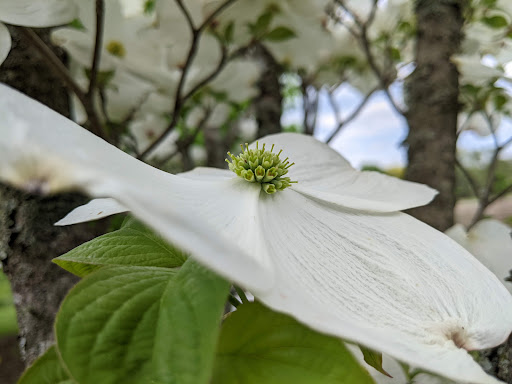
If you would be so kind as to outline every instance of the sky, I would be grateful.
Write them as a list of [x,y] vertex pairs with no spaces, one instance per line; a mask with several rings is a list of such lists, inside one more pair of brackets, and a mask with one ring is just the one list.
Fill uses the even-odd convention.
[[[392,108],[383,92],[374,94],[357,118],[348,123],[331,143],[331,146],[341,153],[354,167],[359,168],[365,165],[375,165],[381,168],[386,169],[405,166],[407,161],[405,148],[401,145],[407,135],[408,129],[405,119]],[[464,132],[459,136],[458,147],[462,151],[479,151],[493,149],[495,145],[491,136],[483,138],[472,132]],[[325,95],[320,100],[319,106],[318,125],[319,129],[316,136],[324,142],[335,126],[335,118]],[[349,115],[352,110],[357,107],[362,97],[357,90],[344,85],[336,92],[335,97],[337,104],[343,106],[342,117]],[[284,111],[282,122],[284,126],[292,124],[302,124],[303,115],[300,104]],[[512,121],[503,121],[497,132],[498,138],[502,141],[512,135]],[[503,152],[502,159],[512,159],[512,146]],[[401,91],[397,87],[393,91],[395,96],[400,96]]]

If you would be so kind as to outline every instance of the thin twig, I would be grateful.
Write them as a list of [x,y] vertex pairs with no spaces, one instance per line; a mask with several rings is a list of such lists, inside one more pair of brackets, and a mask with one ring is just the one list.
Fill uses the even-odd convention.
[[355,118],[357,117],[357,116],[361,111],[367,103],[373,94],[378,88],[375,88],[369,92],[354,111],[350,114],[347,118],[340,122],[334,131],[329,137],[326,141],[326,143],[330,143],[343,127]]
[[156,166],[160,167],[170,160],[178,154],[188,149],[194,142],[199,133],[204,129],[206,123],[211,115],[211,110],[205,110],[205,114],[201,120],[197,125],[193,131],[186,137],[176,142],[176,147],[175,151],[159,160],[155,162]]
[[512,192],[512,184],[510,184],[500,192],[491,198],[489,198],[489,205],[504,196],[510,192]]
[[158,146],[172,131],[177,123],[184,104],[192,95],[209,82],[213,80],[221,71],[227,62],[233,56],[227,57],[227,51],[225,47],[221,45],[222,53],[221,60],[215,69],[211,73],[184,95],[182,95],[186,80],[193,61],[197,53],[200,39],[202,32],[206,29],[219,13],[237,0],[227,0],[214,11],[200,26],[196,28],[192,18],[187,9],[181,0],[175,0],[181,11],[183,12],[188,24],[190,31],[192,34],[192,39],[187,56],[175,94],[175,101],[173,109],[171,121],[168,126],[158,138],[136,158],[144,160],[152,150]]
[[455,164],[461,171],[468,182],[473,193],[476,198],[479,198],[480,193],[479,190],[478,186],[475,180],[468,171],[456,157],[455,160]]
[[95,42],[93,56],[91,66],[89,86],[87,93],[87,97],[89,98],[91,103],[93,103],[93,94],[97,84],[97,79],[100,61],[101,57],[104,26],[104,17],[105,9],[103,0],[96,0],[96,21]]
[[404,116],[406,113],[397,103],[394,99],[389,90],[389,80],[385,78],[383,73],[378,66],[376,62],[373,54],[371,51],[371,44],[368,37],[368,29],[374,21],[377,9],[378,2],[374,0],[372,7],[367,20],[363,22],[358,16],[354,13],[340,0],[336,0],[336,3],[340,5],[345,11],[351,15],[355,23],[358,27],[360,31],[356,31],[352,28],[349,28],[344,24],[359,42],[365,54],[369,65],[380,84],[381,89],[383,90],[395,111]]
[[497,167],[500,150],[498,146],[494,152],[492,157],[491,162],[487,170],[487,181],[485,186],[479,198],[478,207],[468,228],[469,231],[483,216],[485,210],[490,203],[490,195],[495,178],[496,167]]
[[198,30],[195,27],[193,19],[187,7],[184,5],[182,0],[175,0],[176,3],[182,13],[185,17],[188,25],[192,32],[194,33]]
[[17,27],[18,29],[42,56],[47,62],[56,75],[62,80],[67,88],[76,95],[86,111],[90,125],[91,132],[108,141],[108,137],[103,127],[98,118],[93,106],[90,102],[86,94],[74,80],[66,67],[55,54],[30,27]]

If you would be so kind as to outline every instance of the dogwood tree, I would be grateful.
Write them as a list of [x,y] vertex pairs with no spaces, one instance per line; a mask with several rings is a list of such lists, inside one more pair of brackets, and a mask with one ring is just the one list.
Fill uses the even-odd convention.
[[[95,199],[62,216],[59,227],[130,212],[118,229],[90,241],[53,260],[58,266],[82,279],[66,296],[55,321],[55,343],[25,373],[19,382],[68,381],[81,383],[152,382],[162,383],[319,382],[379,383],[388,373],[383,355],[399,381],[493,383],[499,380],[485,372],[468,352],[493,347],[505,342],[512,330],[512,298],[506,286],[506,225],[481,221],[486,207],[510,191],[510,185],[495,193],[492,189],[496,161],[512,140],[499,137],[499,123],[509,115],[504,65],[508,62],[510,8],[498,1],[426,5],[422,2],[394,1],[148,0],[53,1],[7,2],[0,20],[16,27],[69,91],[72,121],[5,85],[0,85],[0,180],[28,193],[45,195],[78,190]],[[447,236],[401,211],[429,204],[438,193],[429,186],[372,172],[359,172],[326,144],[300,133],[278,133],[283,80],[288,73],[298,77],[304,106],[304,134],[315,134],[319,93],[327,93],[338,122],[327,143],[362,111],[375,92],[383,92],[392,107],[410,122],[410,179],[424,182],[414,172],[441,148],[449,180],[441,174],[437,207],[449,212],[437,227],[444,230],[452,217],[449,177],[458,163],[479,198],[479,208],[469,228],[453,227]],[[471,129],[494,138],[495,148],[485,187],[479,188],[454,155],[458,113],[460,132]],[[343,113],[332,94],[347,83],[362,95],[351,112]],[[419,93],[415,85],[434,69],[432,85],[449,84],[441,99]],[[52,26],[51,41],[68,53],[64,64],[31,27]],[[424,126],[427,109],[448,131],[448,143]],[[432,36],[456,37],[425,58]],[[447,30],[430,30],[429,25],[452,17],[454,22]],[[10,45],[7,29],[2,29],[0,52],[8,52]],[[430,133],[440,143],[436,150],[422,150]],[[406,81],[408,93],[402,101],[394,90]],[[229,170],[194,165],[219,165],[219,151]]]

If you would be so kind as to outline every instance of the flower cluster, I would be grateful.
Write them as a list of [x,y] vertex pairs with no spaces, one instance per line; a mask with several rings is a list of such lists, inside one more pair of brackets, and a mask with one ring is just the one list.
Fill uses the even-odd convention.
[[241,145],[242,151],[237,157],[228,152],[228,154],[232,161],[226,160],[229,165],[229,169],[245,180],[252,183],[256,182],[261,184],[261,189],[268,194],[273,194],[286,188],[297,182],[292,180],[288,177],[282,177],[288,173],[288,169],[295,164],[290,163],[287,158],[283,160],[280,159],[281,150],[277,153],[273,152],[274,146],[273,144],[270,151],[265,150],[265,143],[260,149],[257,142],[255,149],[250,149],[248,145]]

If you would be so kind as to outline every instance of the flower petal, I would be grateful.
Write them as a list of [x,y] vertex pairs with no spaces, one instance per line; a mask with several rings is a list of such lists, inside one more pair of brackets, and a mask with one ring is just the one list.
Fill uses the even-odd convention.
[[2,0],[0,3],[0,20],[10,24],[22,26],[36,27],[40,28],[61,25],[70,22],[77,17],[77,8],[73,1],[67,0]]
[[54,224],[58,226],[62,226],[91,221],[107,217],[111,215],[128,211],[129,210],[112,198],[101,198],[99,199],[95,199],[84,205],[78,207],[69,213],[62,219]]
[[[45,194],[72,189],[82,190],[95,197],[111,197],[127,208],[136,216],[162,234],[166,239],[192,254],[198,261],[209,266],[218,273],[229,278],[235,276],[249,288],[258,291],[264,291],[272,287],[273,273],[262,240],[256,215],[260,187],[235,178],[217,181],[203,182],[169,174],[142,163],[83,129],[74,123],[39,103],[4,85],[0,86],[0,179],[26,190]],[[261,252],[247,253],[246,249],[257,250],[261,248]]]
[[512,283],[504,280],[509,277],[512,269],[512,241],[511,236],[512,232],[512,228],[497,220],[491,219],[480,220],[468,233],[462,225],[458,224],[447,230],[446,234],[456,241],[465,248],[479,260],[483,264],[492,271],[512,294]]
[[[55,224],[61,226],[70,225],[99,219],[119,213],[125,212],[130,210],[119,204],[116,200],[109,198],[92,199],[89,203],[76,208]],[[190,171],[178,174],[179,176],[191,179],[207,181],[206,180],[214,181],[230,179],[233,179],[233,172],[216,168],[198,167]]]
[[296,163],[290,169],[288,177],[299,182],[292,188],[303,194],[349,208],[379,212],[393,212],[427,204],[432,200],[437,193],[434,189],[418,183],[410,182],[375,172],[361,172],[354,170],[342,156],[327,145],[318,141],[312,137],[299,134],[286,133],[267,136],[257,141],[269,147],[274,143],[277,150],[283,149],[283,156],[289,157],[291,162]]
[[0,64],[4,62],[7,57],[10,51],[12,42],[11,43],[11,38],[10,33],[6,26],[2,23],[0,21]]
[[180,173],[179,176],[198,180],[215,180],[232,179],[234,176],[233,172],[228,170],[215,168],[205,167],[197,167],[192,170],[187,172]]
[[475,383],[497,382],[485,373],[466,351],[491,347],[504,341],[512,329],[512,297],[492,273],[461,247],[446,236],[415,219],[402,213],[369,215],[363,212],[348,210],[305,197],[291,189],[264,198],[260,219],[263,224],[264,237],[276,270],[276,285],[271,292],[256,295],[261,301],[276,310],[288,313],[317,330],[344,338],[388,354],[407,363],[454,379]]

